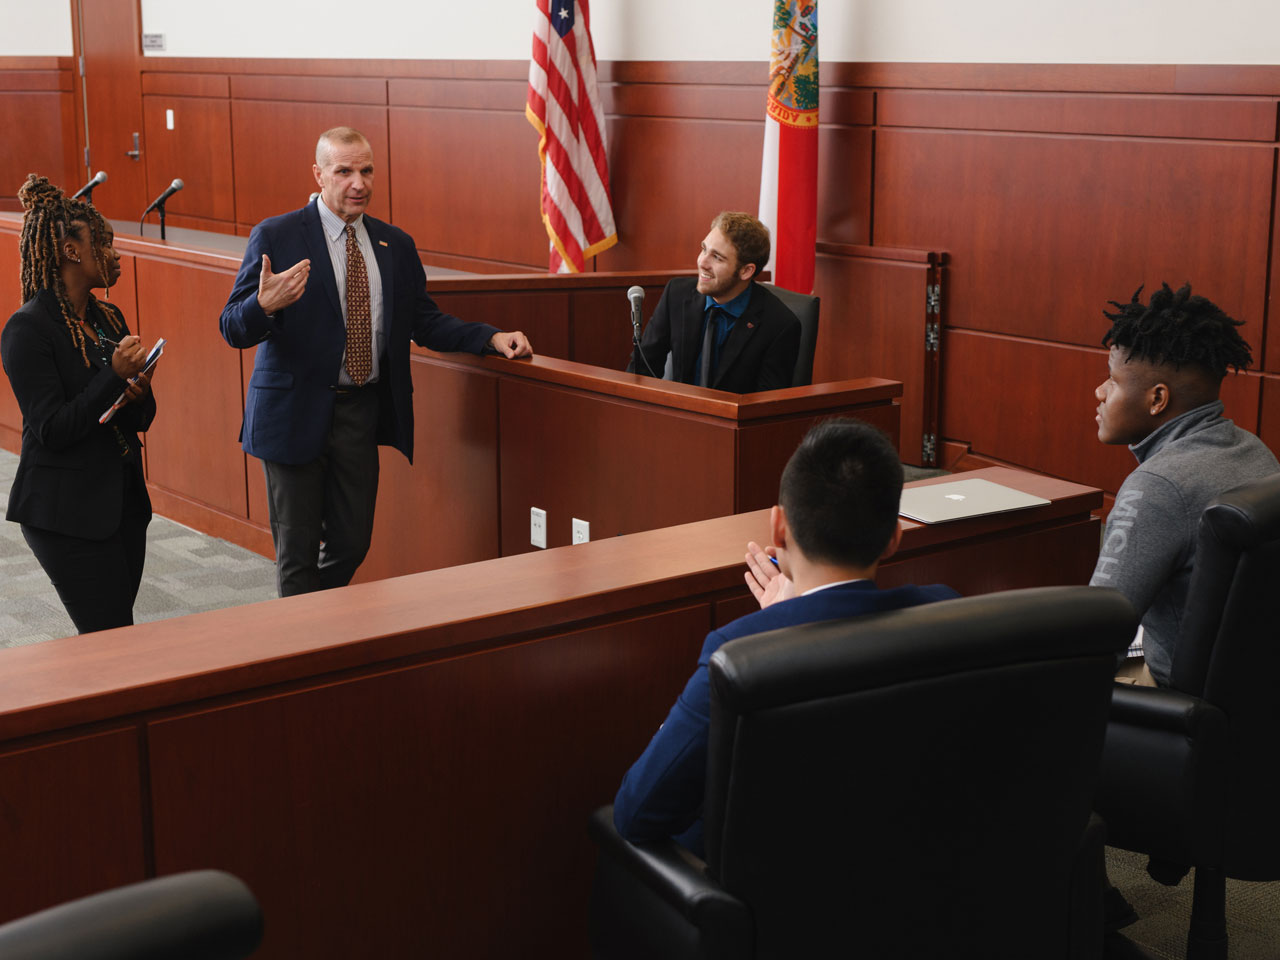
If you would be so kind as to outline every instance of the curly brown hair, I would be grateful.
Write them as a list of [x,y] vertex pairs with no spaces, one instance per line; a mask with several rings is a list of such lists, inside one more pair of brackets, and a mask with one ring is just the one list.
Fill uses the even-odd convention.
[[[109,227],[99,211],[85,199],[67,199],[62,189],[54,185],[45,177],[31,173],[17,193],[25,212],[20,238],[21,294],[24,304],[44,289],[51,291],[57,299],[66,325],[87,367],[91,365],[86,353],[84,329],[70,301],[61,275],[59,243],[68,237],[81,241],[88,230],[94,258],[102,278],[109,276],[103,252]],[[103,313],[114,332],[121,334],[124,330],[114,310],[104,308]]]
[[770,235],[768,227],[749,213],[732,211],[722,211],[711,221],[711,229],[719,229],[733,245],[737,253],[740,267],[754,262],[756,269],[753,280],[767,267],[771,249]]

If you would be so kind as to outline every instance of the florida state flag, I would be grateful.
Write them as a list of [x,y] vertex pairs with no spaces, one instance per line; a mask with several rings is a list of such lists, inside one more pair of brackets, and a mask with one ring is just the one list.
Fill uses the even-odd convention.
[[774,8],[770,81],[766,110],[766,122],[759,210],[759,219],[770,227],[773,241],[771,267],[775,284],[802,293],[813,292],[815,262],[819,80],[817,0],[775,0]]

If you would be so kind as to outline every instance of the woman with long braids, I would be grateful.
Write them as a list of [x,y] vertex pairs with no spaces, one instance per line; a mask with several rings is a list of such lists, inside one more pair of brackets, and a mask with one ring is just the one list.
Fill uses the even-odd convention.
[[[0,356],[23,417],[20,460],[10,494],[7,519],[21,523],[24,537],[50,579],[80,634],[130,624],[142,573],[151,507],[144,481],[138,432],[147,430],[156,412],[148,375],[141,373],[146,353],[138,338],[130,334],[119,308],[92,295],[116,283],[121,271],[110,225],[89,202],[69,199],[45,178],[31,174],[18,193],[25,211],[20,241],[22,305],[0,332]],[[98,419],[124,391],[127,401],[105,425]]]

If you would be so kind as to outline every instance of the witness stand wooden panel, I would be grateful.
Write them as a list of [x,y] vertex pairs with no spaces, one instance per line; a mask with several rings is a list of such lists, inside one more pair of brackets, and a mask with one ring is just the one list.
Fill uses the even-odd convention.
[[[768,535],[767,510],[658,530],[0,652],[0,765],[13,762],[25,809],[47,800],[45,814],[28,819],[0,878],[0,920],[53,901],[69,890],[195,867],[221,867],[241,875],[261,899],[267,920],[262,958],[586,956],[585,925],[593,852],[584,827],[589,810],[611,799],[622,774],[658,726],[693,666],[705,631],[751,605],[742,581],[744,543]],[[1099,490],[998,468],[976,474],[1051,498],[1043,508],[929,527],[907,523],[900,553],[883,567],[882,583],[946,581],[965,592],[1087,580],[1097,553]],[[58,810],[73,808],[92,816],[69,841]]]
[[[843,413],[871,421],[892,437],[897,436],[899,383],[871,378],[749,395],[724,393],[546,357],[525,361],[438,354],[414,348],[415,462],[411,468],[392,450],[381,458],[392,481],[380,487],[374,546],[356,578],[365,581],[530,550],[530,507],[547,511],[548,547],[570,544],[573,517],[590,522],[592,540],[760,508],[774,502],[782,468],[807,428],[824,416]],[[482,538],[491,529],[499,538],[485,545]],[[456,538],[446,535],[456,522]]]
[[658,272],[598,272],[576,275],[518,275],[435,279],[430,282],[430,290],[440,308],[475,322],[486,322],[505,330],[521,330],[529,336],[539,354],[599,366],[612,370],[624,370],[630,361],[633,334],[630,319],[630,306],[624,292],[634,285],[646,291],[642,306],[643,323],[647,323],[667,282],[674,276],[693,275],[693,270]]

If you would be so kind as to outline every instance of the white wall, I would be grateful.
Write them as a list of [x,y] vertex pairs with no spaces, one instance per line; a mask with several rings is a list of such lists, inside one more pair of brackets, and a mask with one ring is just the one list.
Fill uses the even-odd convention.
[[[909,61],[1077,63],[1280,63],[1280,2],[1273,0],[1056,0],[820,0],[821,58],[833,61]],[[529,56],[534,0],[260,0],[141,0],[144,32],[166,34],[166,56],[458,59],[525,59]],[[609,60],[766,60],[773,0],[595,0],[592,24],[598,58]],[[0,0],[0,56],[71,55],[70,0]]]
[[71,56],[73,51],[70,4],[67,0],[0,0],[0,56]]
[[[1280,2],[1272,0],[1072,0],[820,0],[821,59],[836,61],[917,61],[1075,63],[1280,63]],[[325,0],[310,0],[305,5],[271,0],[212,0],[220,14],[211,19],[208,5],[182,0],[142,0],[144,30],[166,34],[168,56],[257,56],[446,59],[524,59],[529,56],[534,0]],[[597,0],[593,5],[593,33],[600,60],[767,60],[773,0]]]

